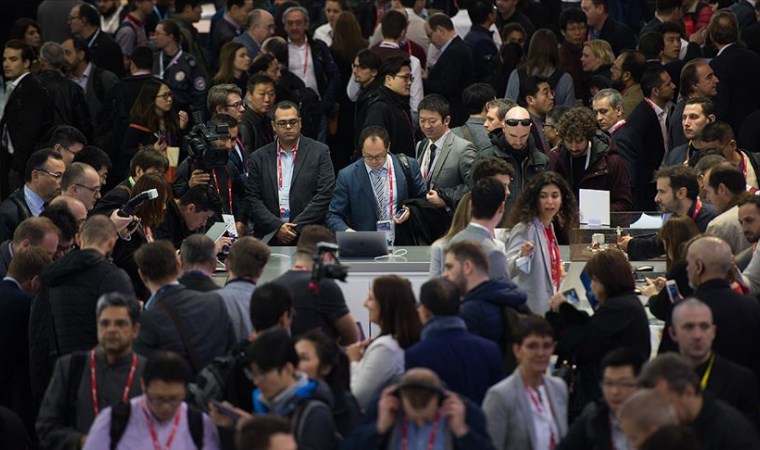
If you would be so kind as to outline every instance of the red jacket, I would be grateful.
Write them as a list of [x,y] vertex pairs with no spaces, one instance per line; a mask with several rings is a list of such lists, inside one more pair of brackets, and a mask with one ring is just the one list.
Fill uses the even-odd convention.
[[686,39],[688,39],[691,35],[709,24],[710,19],[713,12],[712,8],[706,3],[699,2],[697,5],[694,13],[684,12],[682,20],[684,24]]
[[[580,189],[606,190],[610,192],[610,212],[631,211],[633,206],[630,182],[624,161],[617,153],[614,142],[608,135],[601,131],[597,131],[591,142],[591,155],[588,169],[584,173],[580,181],[572,182],[572,169],[570,165],[571,156],[562,143],[561,145],[549,152],[549,156],[553,170],[563,176],[571,186],[577,198]],[[578,159],[585,161],[585,157]]]

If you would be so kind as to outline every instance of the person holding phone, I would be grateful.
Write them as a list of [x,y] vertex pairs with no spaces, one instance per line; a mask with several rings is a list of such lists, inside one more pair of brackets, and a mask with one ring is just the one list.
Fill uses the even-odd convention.
[[645,310],[634,289],[634,279],[630,265],[624,253],[616,249],[609,249],[595,254],[589,259],[584,270],[591,280],[591,290],[600,304],[592,316],[572,305],[564,295],[560,294],[554,296],[551,301],[551,312],[547,313],[547,318],[559,335],[557,352],[561,360],[568,360],[577,365],[581,379],[575,387],[580,403],[584,405],[590,401],[601,398],[601,391],[598,383],[601,376],[600,362],[607,353],[618,348],[631,348],[645,361],[649,358],[651,349],[649,323]]
[[561,229],[563,235],[578,222],[577,205],[575,198],[564,178],[554,172],[544,172],[534,176],[521,194],[511,211],[507,226],[510,230],[506,245],[507,265],[508,273],[517,286],[528,294],[528,305],[533,313],[542,315],[549,310],[550,299],[559,291],[564,274],[564,268],[560,254],[555,224]]
[[[407,441],[428,443],[427,448],[452,448],[458,450],[495,450],[487,433],[485,416],[477,405],[453,392],[444,389],[442,381],[432,370],[424,368],[414,368],[405,373],[398,384],[387,387],[382,392],[379,399],[368,408],[362,426],[358,427],[344,440],[342,448],[358,449],[363,448],[407,448]],[[387,442],[385,446],[378,445],[379,442]]]

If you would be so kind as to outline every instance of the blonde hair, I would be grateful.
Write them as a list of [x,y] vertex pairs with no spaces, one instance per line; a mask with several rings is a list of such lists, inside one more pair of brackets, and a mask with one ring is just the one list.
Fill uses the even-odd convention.
[[583,43],[584,48],[588,47],[594,56],[599,59],[601,65],[609,65],[613,64],[615,58],[614,54],[610,45],[607,41],[598,39],[596,40],[588,41]]

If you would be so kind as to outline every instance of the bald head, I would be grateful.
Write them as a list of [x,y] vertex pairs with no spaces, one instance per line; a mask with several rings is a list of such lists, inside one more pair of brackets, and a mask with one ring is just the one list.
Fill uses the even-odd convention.
[[432,386],[442,388],[442,382],[436,373],[429,369],[425,368],[414,368],[407,371],[400,379],[400,385],[409,384],[423,384]]
[[74,216],[80,229],[86,220],[88,213],[87,208],[83,202],[76,198],[64,195],[61,195],[52,200],[50,205],[64,204]]
[[508,110],[505,116],[503,129],[505,138],[510,147],[516,150],[524,150],[528,145],[529,137],[531,128],[530,117],[530,113],[523,107],[516,106]]
[[706,281],[714,279],[726,279],[733,262],[733,255],[730,247],[726,242],[719,238],[714,236],[705,236],[697,239],[690,244],[688,248],[686,257],[687,263],[687,270],[690,284],[694,289]]
[[678,425],[678,418],[672,405],[664,398],[652,389],[639,389],[622,404],[618,415],[623,432],[629,439],[634,448],[639,447],[649,436],[662,427],[668,425]]
[[530,114],[527,109],[519,106],[515,106],[507,111],[505,117],[505,121],[511,119],[523,120],[524,119],[530,119]]

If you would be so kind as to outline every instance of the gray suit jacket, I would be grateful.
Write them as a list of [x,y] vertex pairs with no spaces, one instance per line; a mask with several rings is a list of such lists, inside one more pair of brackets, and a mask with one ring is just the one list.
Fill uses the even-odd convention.
[[[444,200],[449,208],[454,210],[462,196],[471,189],[471,179],[470,170],[477,153],[474,145],[468,141],[457,136],[453,132],[449,132],[444,140],[442,148],[438,150],[438,155],[433,166],[428,188],[434,188]],[[424,155],[430,143],[430,139],[424,139],[416,145],[416,158],[421,167]]]
[[[528,299],[527,304],[533,313],[543,316],[549,309],[549,302],[554,290],[551,279],[551,272],[550,257],[548,249],[548,244],[542,225],[538,219],[527,224],[518,222],[510,231],[506,243],[506,257],[508,265],[508,274],[519,288],[526,292]],[[526,259],[520,258],[520,250],[523,244],[528,241],[534,244],[534,252]],[[529,261],[529,268],[523,264]]]
[[[290,222],[297,224],[299,229],[308,224],[323,224],[335,184],[335,176],[328,146],[301,135],[290,188]],[[249,209],[250,217],[254,223],[254,236],[260,239],[266,235],[278,230],[284,222],[280,217],[279,208],[277,165],[277,140],[255,151],[251,156],[248,183],[246,194],[246,205]]]
[[466,228],[458,233],[449,241],[448,245],[458,242],[465,241],[473,241],[480,244],[488,257],[489,263],[489,277],[494,280],[508,276],[507,267],[507,261],[502,243],[498,241],[485,229],[470,223]]
[[716,236],[721,238],[729,244],[734,255],[738,254],[751,246],[744,235],[741,224],[738,219],[738,206],[735,205],[711,220],[708,224],[705,234]]
[[[493,386],[487,392],[482,407],[488,423],[488,432],[497,450],[535,450],[536,434],[532,417],[532,412],[526,392],[524,382],[519,370],[517,368],[510,376]],[[564,381],[560,378],[551,376],[544,376],[544,385],[547,391],[553,416],[558,429],[557,443],[567,434],[567,419],[568,391]]]

